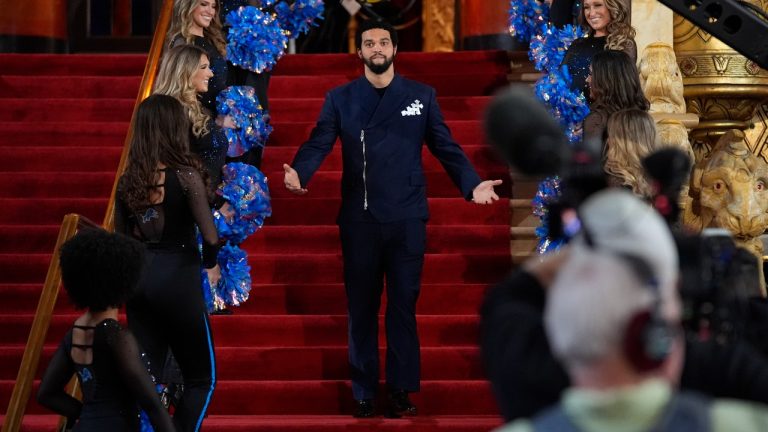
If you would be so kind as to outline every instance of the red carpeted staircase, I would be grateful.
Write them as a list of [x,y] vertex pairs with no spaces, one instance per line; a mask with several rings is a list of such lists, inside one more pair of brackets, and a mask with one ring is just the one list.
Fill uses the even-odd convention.
[[[421,412],[415,419],[353,419],[346,355],[346,310],[335,216],[339,204],[340,152],[337,146],[308,186],[310,194],[296,198],[283,189],[281,164],[290,162],[298,146],[309,136],[326,91],[359,75],[361,71],[356,57],[343,55],[297,55],[284,57],[277,66],[269,89],[274,131],[266,150],[263,170],[271,181],[274,216],[243,246],[249,253],[254,285],[250,300],[231,316],[213,316],[219,379],[205,431],[253,430],[318,432],[339,430],[470,431],[488,430],[501,423],[489,387],[482,374],[477,346],[477,310],[486,286],[502,278],[510,267],[509,186],[507,170],[483,144],[480,118],[493,90],[505,84],[510,67],[506,52],[465,52],[441,54],[401,53],[396,63],[398,72],[436,87],[442,110],[455,137],[461,143],[482,177],[504,179],[503,200],[492,206],[476,206],[463,200],[436,160],[424,150],[432,218],[428,230],[428,246],[418,318],[422,352],[422,391],[412,397]],[[59,225],[65,212],[78,212],[97,222],[102,220],[146,57],[137,55],[0,55],[0,207],[0,339],[0,407],[6,408]],[[61,295],[41,363],[41,370],[76,314]],[[23,428],[32,431],[51,430],[56,418],[30,400]]]

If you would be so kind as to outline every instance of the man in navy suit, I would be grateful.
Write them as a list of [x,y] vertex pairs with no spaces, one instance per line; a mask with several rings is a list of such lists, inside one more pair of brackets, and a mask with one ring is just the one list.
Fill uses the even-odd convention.
[[338,219],[344,264],[345,289],[348,302],[349,361],[351,366],[353,397],[356,401],[355,417],[370,417],[376,415],[374,403],[379,376],[378,335],[378,314],[385,276],[388,296],[385,320],[387,341],[386,378],[388,393],[388,416],[415,415],[416,409],[407,394],[419,390],[420,360],[415,312],[424,258],[428,212],[425,177],[422,165],[422,147],[424,142],[441,163],[465,198],[477,204],[489,204],[498,199],[494,189],[502,180],[482,181],[459,146],[453,139],[440,111],[433,88],[404,78],[394,72],[393,62],[397,49],[397,35],[393,27],[386,23],[369,20],[361,23],[356,36],[357,52],[364,65],[364,76],[332,90],[327,94],[319,119],[308,140],[300,147],[291,165],[284,165],[284,182],[288,190],[300,195],[307,193],[306,185],[332,148],[337,138],[341,139],[343,156],[342,199]]

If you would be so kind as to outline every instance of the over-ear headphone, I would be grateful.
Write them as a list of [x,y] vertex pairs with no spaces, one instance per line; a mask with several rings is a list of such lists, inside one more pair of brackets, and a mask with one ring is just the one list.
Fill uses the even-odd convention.
[[657,279],[646,261],[634,255],[618,254],[622,260],[627,263],[645,287],[651,291],[653,298],[650,308],[636,312],[629,320],[626,326],[623,343],[624,354],[628,362],[633,365],[638,372],[646,372],[658,368],[670,355],[674,341],[674,332],[671,326],[663,317],[661,311],[661,296]]
[[[639,280],[652,293],[652,303],[650,307],[636,312],[628,321],[624,333],[624,338],[622,344],[623,352],[627,361],[639,372],[646,372],[656,369],[661,366],[671,353],[675,337],[674,329],[663,317],[661,310],[661,295],[658,280],[647,261],[636,255],[612,251],[614,256],[618,256],[622,261],[626,263]],[[598,249],[585,226],[582,231],[586,244],[594,250]]]

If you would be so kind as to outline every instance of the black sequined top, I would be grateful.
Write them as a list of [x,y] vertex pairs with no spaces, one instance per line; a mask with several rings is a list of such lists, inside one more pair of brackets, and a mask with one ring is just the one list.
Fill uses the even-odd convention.
[[198,137],[190,130],[190,149],[200,157],[210,177],[210,181],[211,193],[215,191],[221,181],[222,173],[222,168],[226,161],[226,155],[228,147],[227,139],[224,130],[216,124],[214,120],[210,119],[207,123],[208,133]]

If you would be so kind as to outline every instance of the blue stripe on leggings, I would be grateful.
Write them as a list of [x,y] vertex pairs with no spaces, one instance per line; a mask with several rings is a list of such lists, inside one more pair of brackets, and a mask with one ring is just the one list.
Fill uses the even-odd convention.
[[202,423],[204,418],[214,390],[216,381],[216,368],[215,363],[214,350],[211,338],[211,332],[209,328],[208,321],[206,316],[204,313],[203,317],[207,335],[211,368],[211,387],[202,410],[196,426],[194,431],[198,431]]

